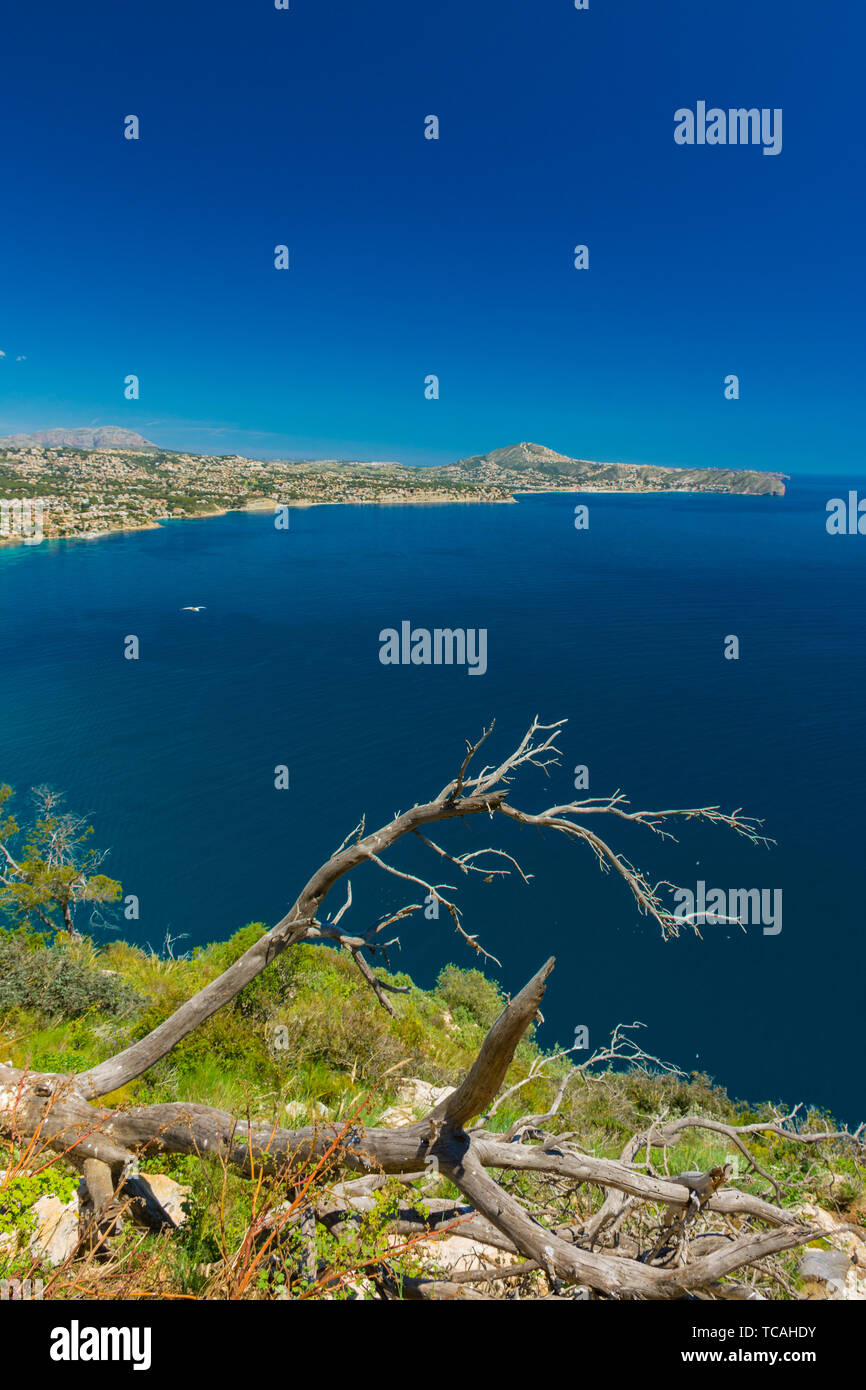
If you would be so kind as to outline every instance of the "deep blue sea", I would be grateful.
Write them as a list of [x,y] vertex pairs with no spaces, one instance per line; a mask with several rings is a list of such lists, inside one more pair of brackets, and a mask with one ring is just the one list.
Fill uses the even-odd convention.
[[[452,849],[495,843],[518,854],[532,881],[462,882],[467,925],[503,963],[497,978],[511,992],[552,952],[559,962],[548,989],[542,1042],[571,1042],[576,1025],[587,1024],[594,1047],[621,1021],[643,1020],[647,1049],[688,1069],[705,1070],[741,1098],[816,1102],[850,1123],[866,1117],[862,1080],[864,955],[864,744],[866,537],[827,535],[824,504],[852,483],[794,478],[784,499],[691,495],[544,495],[505,505],[334,507],[292,510],[289,531],[276,531],[270,515],[237,513],[129,535],[0,550],[0,777],[20,790],[48,781],[96,826],[95,842],[112,847],[107,869],[141,900],[141,919],[122,928],[132,940],[160,949],[167,931],[184,938],[175,950],[228,935],[246,922],[278,920],[308,876],[365,813],[370,827],[438,791],[459,766],[465,743],[496,717],[490,758],[516,744],[532,716],[566,719],[561,770],[519,778],[511,800],[529,809],[622,788],[636,808],[717,804],[763,817],[778,846],[758,849],[724,829],[689,825],[676,846],[616,821],[593,823],[653,877],[695,886],[783,889],[782,933],[716,925],[665,943],[616,876],[601,874],[588,848],[487,820],[446,828],[439,838]],[[417,627],[487,628],[488,671],[477,677],[460,667],[382,666],[378,633],[405,620]],[[390,962],[429,986],[443,963],[477,964],[444,919],[401,923],[402,950]],[[353,879],[355,907],[343,923],[361,932],[388,908],[414,897],[372,866]],[[454,883],[420,844],[392,854],[394,864]],[[573,767],[589,766],[589,793],[573,792]],[[589,530],[574,530],[577,501],[590,505]],[[740,637],[740,660],[723,658],[728,634]],[[140,640],[140,660],[124,660],[124,638]],[[290,768],[290,790],[273,787],[278,764]]]

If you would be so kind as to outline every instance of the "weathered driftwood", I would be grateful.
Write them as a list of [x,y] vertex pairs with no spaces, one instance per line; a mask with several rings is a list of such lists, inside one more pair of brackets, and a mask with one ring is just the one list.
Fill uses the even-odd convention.
[[[747,1194],[729,1190],[713,1193],[706,1208],[764,1222],[772,1229],[722,1243],[679,1269],[657,1268],[617,1253],[584,1248],[587,1232],[572,1228],[545,1228],[495,1182],[487,1169],[521,1169],[554,1174],[685,1210],[691,1197],[688,1185],[647,1175],[618,1162],[586,1157],[551,1139],[541,1146],[499,1143],[464,1126],[493,1101],[521,1037],[537,1011],[553,961],[548,961],[507,1007],[491,1029],[462,1085],[423,1120],[396,1130],[342,1126],[332,1123],[292,1130],[248,1124],[209,1107],[178,1103],[111,1112],[77,1095],[73,1078],[34,1076],[10,1067],[0,1068],[0,1130],[7,1135],[32,1135],[97,1176],[106,1197],[138,1158],[158,1152],[192,1153],[219,1158],[241,1171],[280,1171],[289,1163],[303,1164],[332,1150],[346,1169],[377,1174],[417,1174],[432,1156],[469,1202],[468,1209],[446,1205],[425,1218],[408,1207],[397,1229],[414,1234],[450,1228],[520,1254],[553,1277],[615,1297],[670,1299],[711,1285],[734,1270],[813,1239],[820,1230],[794,1222],[784,1210]],[[470,1297],[459,1281],[421,1281],[411,1297]],[[342,1208],[320,1214],[330,1224]],[[352,1197],[346,1198],[345,1217],[351,1213]]]
[[[564,1088],[545,1115],[523,1117],[504,1137],[485,1130],[484,1119],[494,1107],[519,1042],[537,1014],[554,961],[549,959],[494,1022],[462,1084],[422,1120],[395,1130],[326,1123],[294,1129],[241,1121],[224,1111],[182,1102],[126,1109],[109,1109],[96,1102],[144,1072],[227,1003],[285,949],[300,941],[332,941],[351,952],[365,981],[388,1009],[390,986],[377,979],[363,952],[376,952],[379,932],[422,906],[411,903],[360,937],[339,927],[352,896],[333,918],[318,917],[329,890],[353,870],[369,862],[421,888],[450,914],[457,930],[476,951],[487,953],[465,930],[447,884],[433,884],[385,863],[382,855],[409,833],[462,873],[507,874],[488,860],[504,860],[523,874],[513,857],[491,847],[453,856],[421,833],[434,823],[486,815],[560,833],[589,848],[603,869],[613,869],[624,881],[641,912],[655,919],[667,936],[681,927],[659,895],[664,884],[654,885],[583,822],[598,815],[631,821],[670,838],[665,822],[677,817],[723,824],[761,844],[756,821],[712,807],[632,813],[621,794],[551,807],[534,815],[515,808],[508,800],[513,773],[527,763],[546,770],[559,759],[555,741],[560,725],[541,726],[536,719],[516,750],[502,763],[469,777],[469,765],[491,731],[468,748],[459,772],[431,802],[416,806],[367,836],[360,825],[308,882],[286,916],[231,966],[146,1037],[79,1076],[51,1076],[0,1065],[0,1135],[54,1149],[82,1169],[90,1195],[96,1239],[106,1240],[116,1199],[137,1200],[154,1225],[162,1220],[133,1172],[139,1159],[158,1153],[195,1154],[220,1160],[245,1174],[278,1174],[326,1156],[353,1174],[324,1205],[298,1210],[308,1258],[311,1262],[310,1215],[333,1228],[356,1220],[385,1174],[408,1178],[437,1169],[461,1191],[467,1205],[434,1202],[422,1212],[408,1202],[395,1224],[399,1234],[431,1236],[451,1228],[515,1255],[555,1280],[609,1297],[675,1299],[697,1290],[716,1291],[727,1274],[814,1238],[819,1229],[796,1223],[782,1207],[725,1187],[697,1199],[692,1178],[661,1178],[635,1165],[640,1150],[675,1145],[684,1127],[712,1124],[700,1116],[672,1122],[633,1138],[619,1161],[594,1158],[541,1128],[557,1110]],[[700,1210],[742,1219],[742,1232],[693,1243],[675,1265],[652,1263],[657,1252],[618,1232],[624,1214],[636,1203],[658,1204],[682,1214],[676,1226],[684,1238]],[[602,1208],[582,1225],[544,1225],[523,1207],[490,1174],[520,1169],[606,1190]],[[427,1299],[483,1297],[469,1279],[401,1281],[402,1296]],[[786,1129],[782,1120],[776,1126],[718,1127],[753,1161],[741,1135],[762,1128],[810,1143],[819,1137]],[[387,1269],[376,1276],[383,1297],[398,1296]],[[490,1282],[513,1275],[490,1270]]]

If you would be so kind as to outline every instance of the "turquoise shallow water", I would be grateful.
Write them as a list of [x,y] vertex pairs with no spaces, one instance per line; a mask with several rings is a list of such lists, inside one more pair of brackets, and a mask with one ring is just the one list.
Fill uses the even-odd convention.
[[[572,797],[572,767],[588,764],[592,795],[623,788],[637,807],[720,803],[763,816],[778,846],[762,851],[719,829],[688,827],[678,847],[612,824],[611,839],[657,879],[783,891],[783,930],[775,935],[716,926],[665,944],[622,887],[581,848],[502,826],[496,842],[519,855],[532,881],[462,885],[467,924],[502,962],[501,981],[511,991],[551,952],[559,959],[546,999],[544,1039],[566,1041],[583,1022],[595,1046],[618,1021],[643,1020],[648,1049],[685,1067],[707,1070],[738,1095],[821,1102],[848,1121],[863,1118],[864,853],[863,844],[866,537],[828,537],[824,504],[851,484],[794,480],[785,499],[708,496],[591,496],[589,531],[574,531],[572,496],[534,496],[511,506],[339,507],[292,511],[290,531],[278,533],[267,515],[239,514],[106,539],[0,550],[0,777],[21,789],[48,780],[94,820],[97,842],[112,846],[109,868],[141,901],[141,920],[125,927],[130,938],[159,947],[168,931],[194,943],[225,936],[248,920],[276,920],[309,874],[365,812],[369,826],[436,792],[458,767],[465,739],[496,717],[496,752],[518,741],[530,717],[566,718],[561,771],[521,781],[512,800],[531,809]],[[416,627],[486,628],[489,669],[477,678],[458,667],[382,666],[378,633],[405,620]],[[475,964],[448,923],[401,924],[402,953],[391,961],[428,985],[446,960]],[[353,880],[356,930],[405,899],[398,882],[371,870]],[[491,842],[487,823],[442,834],[449,847]],[[403,867],[438,873],[415,844],[394,859]],[[723,640],[731,632],[741,639],[740,661],[723,660]],[[290,767],[290,790],[274,790],[275,765]],[[128,634],[140,638],[140,661],[123,660]]]

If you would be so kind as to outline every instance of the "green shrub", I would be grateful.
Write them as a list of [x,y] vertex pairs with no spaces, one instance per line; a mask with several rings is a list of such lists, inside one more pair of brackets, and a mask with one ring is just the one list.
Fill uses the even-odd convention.
[[7,1172],[0,1176],[0,1236],[11,1235],[17,1237],[18,1243],[23,1244],[35,1230],[36,1220],[33,1205],[42,1196],[53,1195],[65,1204],[71,1200],[78,1187],[78,1176],[54,1164],[33,1175],[24,1170]]
[[467,1014],[470,1021],[477,1024],[486,1031],[501,1013],[506,1001],[499,987],[478,970],[463,970],[453,965],[448,965],[439,974],[436,987],[438,993],[450,1010],[458,1023],[465,1022]]
[[0,1013],[13,1009],[29,1010],[41,1017],[75,1018],[92,1011],[122,1017],[131,1015],[141,1007],[144,1001],[123,979],[92,964],[94,958],[65,945],[46,947],[22,935],[12,934],[0,939]]

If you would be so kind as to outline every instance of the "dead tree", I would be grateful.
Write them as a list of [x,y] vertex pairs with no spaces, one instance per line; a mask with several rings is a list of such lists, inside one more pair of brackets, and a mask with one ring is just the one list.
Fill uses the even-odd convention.
[[[285,917],[223,973],[141,1040],[81,1075],[36,1074],[0,1065],[0,1135],[47,1145],[81,1168],[89,1191],[97,1230],[110,1229],[108,1205],[124,1188],[147,1207],[146,1183],[135,1175],[138,1160],[163,1152],[218,1158],[245,1174],[279,1174],[329,1153],[356,1178],[343,1183],[340,1199],[314,1214],[332,1227],[361,1213],[376,1186],[395,1174],[408,1182],[429,1170],[430,1159],[464,1196],[466,1205],[435,1201],[400,1213],[399,1232],[433,1235],[447,1226],[524,1258],[524,1269],[543,1271],[550,1279],[612,1298],[676,1299],[698,1291],[705,1296],[739,1296],[720,1282],[730,1273],[813,1239],[821,1231],[797,1222],[781,1206],[725,1186],[724,1177],[702,1185],[699,1175],[659,1176],[637,1158],[642,1149],[671,1146],[685,1127],[711,1123],[692,1116],[635,1136],[619,1161],[596,1158],[543,1128],[558,1106],[541,1116],[527,1116],[505,1136],[484,1129],[484,1118],[496,1103],[519,1041],[536,1017],[554,961],[549,959],[495,1021],[463,1083],[422,1120],[395,1130],[329,1123],[289,1130],[245,1121],[210,1107],[183,1102],[110,1111],[97,1100],[138,1077],[233,998],[283,951],[301,941],[330,941],[349,951],[382,1005],[393,1011],[388,984],[378,978],[368,958],[392,923],[422,909],[423,903],[409,904],[360,935],[341,927],[352,893],[332,918],[321,913],[326,897],[338,881],[369,862],[422,890],[450,914],[460,935],[478,952],[488,953],[465,928],[451,888],[399,869],[383,857],[406,835],[415,835],[437,856],[464,874],[524,873],[513,856],[493,847],[453,855],[428,837],[431,825],[482,815],[554,831],[589,847],[602,869],[620,875],[642,913],[655,919],[665,936],[676,935],[683,923],[666,907],[661,893],[675,885],[651,881],[589,827],[593,817],[605,816],[641,825],[668,839],[670,820],[698,820],[727,826],[756,843],[766,843],[757,820],[711,806],[666,811],[631,811],[622,793],[528,812],[509,801],[513,775],[526,764],[546,769],[559,760],[556,738],[562,723],[543,726],[535,719],[520,744],[504,761],[470,775],[470,766],[492,730],[468,748],[458,773],[432,801],[411,808],[368,835],[362,822],[310,879]],[[491,1175],[519,1171],[541,1174],[576,1186],[589,1184],[607,1193],[599,1212],[580,1225],[548,1226],[534,1216]],[[642,1250],[617,1238],[624,1212],[637,1202],[667,1208],[665,1241]],[[416,1280],[407,1296],[427,1298],[488,1296],[469,1286],[515,1277],[513,1267],[445,1281]],[[739,1232],[685,1251],[687,1229],[703,1210],[740,1220]],[[780,1124],[746,1127],[745,1134],[764,1128],[808,1144],[829,1137]],[[673,1228],[680,1238],[675,1263],[665,1254]],[[717,1126],[748,1155],[744,1139],[730,1126]],[[389,1296],[386,1272],[379,1281],[384,1297]]]

